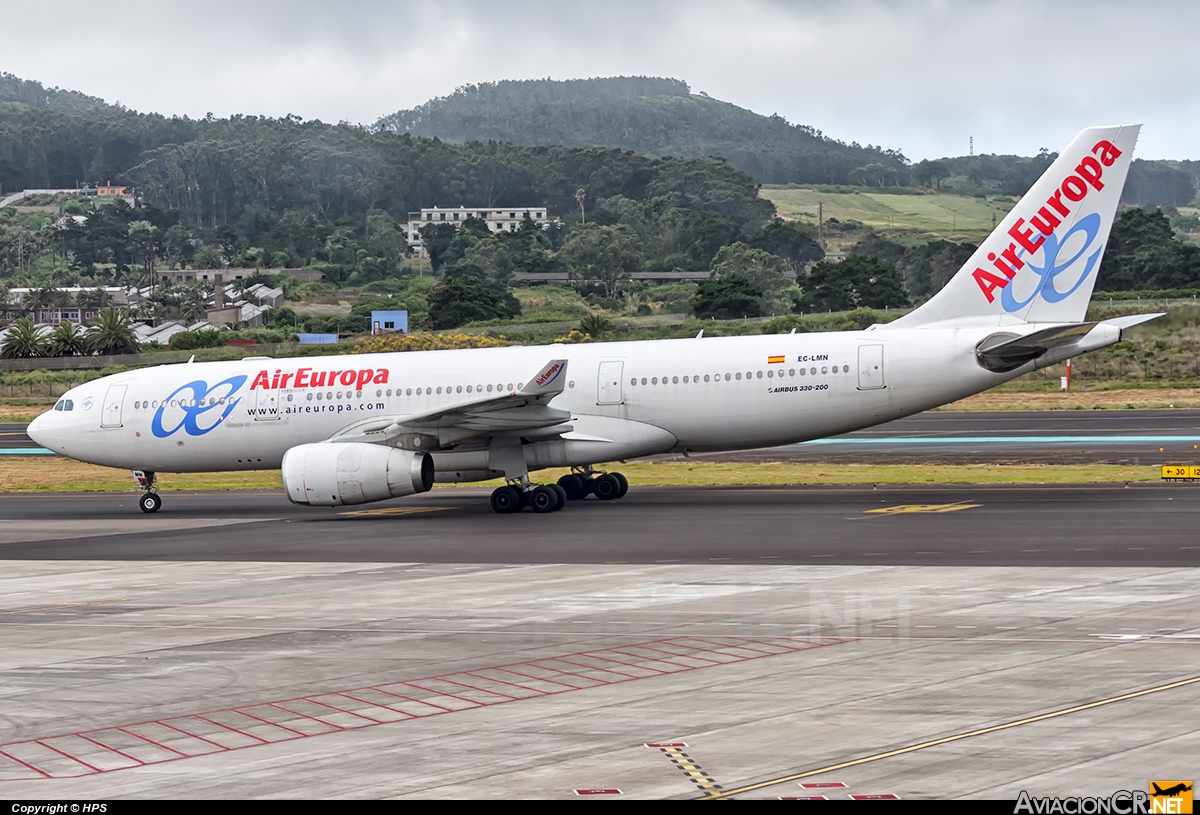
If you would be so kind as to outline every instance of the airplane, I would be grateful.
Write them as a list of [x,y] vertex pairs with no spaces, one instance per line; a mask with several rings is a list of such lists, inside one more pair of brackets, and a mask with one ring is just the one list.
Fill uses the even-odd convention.
[[[1162,314],[1140,314],[1090,322],[1084,319],[1140,128],[1139,124],[1087,128],[1078,135],[947,284],[924,304],[895,321],[858,331],[683,339],[434,351],[173,364],[115,374],[73,388],[28,426],[28,436],[47,448],[80,461],[132,470],[143,491],[139,507],[149,514],[161,508],[156,473],[280,469],[289,500],[307,506],[353,505],[424,493],[437,482],[505,481],[490,494],[495,512],[553,512],[581,498],[621,499],[629,488],[624,476],[596,465],[658,454],[737,450],[791,444],[866,428],[955,401],[1057,362],[1119,342],[1125,330]],[[548,468],[571,468],[556,484],[536,484],[529,475]]]
[[1151,782],[1154,790],[1151,794],[1152,797],[1173,797],[1178,795],[1183,792],[1191,791],[1193,787],[1185,782],[1181,782],[1166,789],[1161,789],[1156,783]]

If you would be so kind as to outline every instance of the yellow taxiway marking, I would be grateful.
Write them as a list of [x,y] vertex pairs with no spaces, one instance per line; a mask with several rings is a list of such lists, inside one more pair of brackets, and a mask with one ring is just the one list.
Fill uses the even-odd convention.
[[919,513],[947,513],[981,506],[980,504],[961,502],[946,504],[924,504],[900,505],[869,510],[865,511],[865,514],[896,514]]
[[338,513],[342,516],[356,516],[377,517],[400,516],[447,511],[454,507],[392,507],[376,509],[351,511]]
[[1191,678],[1103,699],[1009,722],[927,741],[901,748],[808,771],[789,775],[762,782],[708,794],[697,800],[704,800],[727,797],[779,784],[791,782],[821,774],[836,771],[965,739],[997,732],[1068,715],[1160,692],[1200,683],[1200,675]]
[[0,615],[6,615],[21,614],[37,612],[102,605],[125,602],[123,599],[115,599],[82,603],[30,608],[5,611],[0,611]]

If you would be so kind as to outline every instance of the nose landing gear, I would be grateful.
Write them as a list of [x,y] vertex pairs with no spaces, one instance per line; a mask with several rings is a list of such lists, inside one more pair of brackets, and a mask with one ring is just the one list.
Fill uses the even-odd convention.
[[152,471],[133,470],[132,474],[144,493],[139,500],[139,506],[144,513],[155,513],[161,508],[162,500],[156,490],[156,474]]

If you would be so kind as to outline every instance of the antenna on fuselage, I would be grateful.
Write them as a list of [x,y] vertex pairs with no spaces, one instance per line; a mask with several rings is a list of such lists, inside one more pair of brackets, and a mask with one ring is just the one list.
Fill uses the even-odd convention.
[[195,356],[194,354],[190,356],[190,357],[186,364],[191,364],[194,362]]
[[695,338],[698,339],[703,337],[704,331],[702,328],[698,333]]

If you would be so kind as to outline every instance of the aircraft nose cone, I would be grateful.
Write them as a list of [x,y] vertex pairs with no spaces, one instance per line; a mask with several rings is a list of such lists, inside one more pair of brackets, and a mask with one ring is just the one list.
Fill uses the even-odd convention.
[[44,447],[49,447],[49,440],[46,433],[46,426],[45,413],[35,418],[29,424],[26,429],[26,434],[36,443]]

